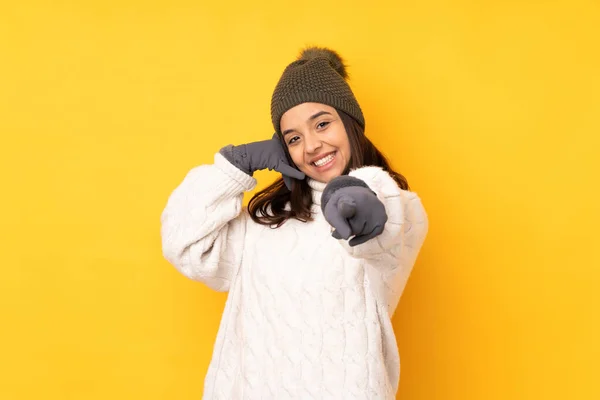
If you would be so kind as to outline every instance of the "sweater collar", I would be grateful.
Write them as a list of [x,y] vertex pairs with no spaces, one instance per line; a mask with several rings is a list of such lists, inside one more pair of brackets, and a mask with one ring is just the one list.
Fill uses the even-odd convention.
[[323,183],[315,180],[311,178],[308,178],[307,181],[308,184],[312,190],[312,196],[313,204],[318,205],[320,208],[321,202],[321,198],[323,191],[326,187],[326,183]]

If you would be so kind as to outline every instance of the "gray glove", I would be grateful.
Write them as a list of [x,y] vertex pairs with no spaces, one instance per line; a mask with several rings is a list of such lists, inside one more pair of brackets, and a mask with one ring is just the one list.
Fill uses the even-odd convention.
[[350,236],[354,236],[349,242],[349,246],[355,246],[363,243],[381,234],[388,218],[385,208],[383,204],[365,182],[357,178],[346,175],[342,175],[331,180],[324,189],[321,201],[321,207],[325,218],[335,230],[331,233],[334,238],[347,240]]
[[270,140],[261,141],[235,146],[230,145],[221,149],[220,152],[228,161],[247,174],[252,176],[254,171],[267,169],[277,171],[281,173],[285,184],[290,191],[292,187],[292,178],[301,180],[305,178],[305,174],[289,164],[282,144],[276,132]]

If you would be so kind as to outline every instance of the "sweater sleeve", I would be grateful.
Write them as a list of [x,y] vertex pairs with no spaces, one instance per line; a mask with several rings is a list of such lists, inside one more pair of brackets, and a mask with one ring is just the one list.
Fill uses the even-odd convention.
[[379,167],[368,166],[351,171],[349,175],[357,178],[366,183],[384,205],[388,218],[382,234],[362,244],[353,247],[349,246],[347,241],[340,241],[341,245],[345,247],[351,256],[356,258],[377,259],[386,254],[399,258],[402,250],[418,253],[424,241],[428,231],[428,218],[420,199],[416,193],[401,189],[390,175]]
[[428,217],[420,199],[416,193],[400,189],[397,184],[389,174],[378,167],[363,167],[353,171],[348,174],[364,181],[383,203],[388,217],[383,233],[366,242],[353,247],[349,246],[347,241],[343,240],[338,241],[352,257],[363,259],[365,263],[370,285],[379,298],[381,304],[384,305],[390,317],[394,313],[428,232]]
[[240,267],[245,240],[247,215],[242,209],[243,192],[254,188],[256,180],[238,169],[230,163],[220,154],[215,154],[213,165],[203,165],[193,168],[171,194],[161,215],[161,233],[163,253],[166,259],[188,278],[202,282],[212,289],[219,291],[228,291],[231,281]]

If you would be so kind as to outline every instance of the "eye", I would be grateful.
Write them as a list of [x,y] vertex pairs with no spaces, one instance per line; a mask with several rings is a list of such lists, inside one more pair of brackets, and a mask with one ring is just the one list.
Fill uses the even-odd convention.
[[330,122],[328,121],[324,121],[317,124],[317,129],[323,129],[328,126]]
[[288,146],[294,144],[299,138],[299,136],[294,136],[289,139],[288,140]]

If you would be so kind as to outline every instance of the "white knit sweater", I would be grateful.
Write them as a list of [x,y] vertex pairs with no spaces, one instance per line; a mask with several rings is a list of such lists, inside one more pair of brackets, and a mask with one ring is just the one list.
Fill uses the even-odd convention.
[[309,180],[313,193],[314,220],[306,223],[290,219],[276,230],[253,222],[242,208],[243,192],[253,188],[257,182],[216,153],[214,164],[194,167],[172,194],[161,217],[163,254],[181,273],[216,290],[229,292],[204,387],[204,399],[236,400],[241,399],[394,399],[398,386],[400,362],[391,319],[428,230],[427,216],[417,194],[399,189],[389,174],[377,167],[363,167],[349,173],[366,182],[384,204],[388,217],[384,233],[365,243],[354,247],[331,237],[331,228],[320,211],[320,198],[325,184]]

